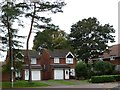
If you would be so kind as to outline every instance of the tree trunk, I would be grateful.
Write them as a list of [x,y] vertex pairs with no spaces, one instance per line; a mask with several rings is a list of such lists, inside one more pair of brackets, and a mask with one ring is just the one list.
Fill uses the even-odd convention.
[[28,53],[29,45],[29,41],[32,31],[33,21],[34,23],[35,10],[36,6],[35,8],[35,2],[34,5],[34,11],[31,22],[30,30],[28,36],[27,41],[26,54],[26,59],[28,60],[29,66],[28,64],[29,70],[29,80],[27,81],[32,82],[32,79],[31,68],[32,70],[31,65],[31,60]]

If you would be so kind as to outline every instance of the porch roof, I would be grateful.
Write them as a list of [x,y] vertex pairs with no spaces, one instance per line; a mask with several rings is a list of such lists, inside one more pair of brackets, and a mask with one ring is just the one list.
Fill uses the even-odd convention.
[[[34,69],[42,69],[41,65],[31,65],[31,68]],[[23,67],[24,69],[28,69],[29,68],[28,65],[27,63],[27,65],[23,65]]]
[[52,68],[71,68],[66,64],[51,64]]

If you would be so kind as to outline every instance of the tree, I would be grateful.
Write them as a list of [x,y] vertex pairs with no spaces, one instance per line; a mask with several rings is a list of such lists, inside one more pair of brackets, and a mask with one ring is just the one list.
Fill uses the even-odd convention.
[[[51,18],[46,18],[45,16],[41,16],[41,12],[45,13],[48,12],[56,13],[58,12],[62,12],[62,7],[66,5],[65,4],[64,1],[60,0],[50,1],[44,0],[46,1],[34,2],[30,4],[29,3],[29,2],[22,4],[25,5],[27,8],[27,12],[25,12],[25,16],[28,17],[32,18],[31,19],[30,28],[27,40],[26,49],[26,58],[29,62],[29,82],[33,81],[32,80],[31,75],[31,64],[30,64],[31,62],[28,54],[29,44],[29,40],[32,32],[33,26],[37,28],[37,29],[40,28],[38,29],[45,28],[49,28],[46,26],[50,25]],[[28,12],[29,11],[31,12]]]
[[94,58],[99,56],[99,54],[104,52],[108,46],[108,42],[114,42],[114,36],[111,34],[116,32],[115,31],[112,26],[108,24],[102,25],[99,23],[95,17],[91,18],[91,17],[87,19],[83,19],[82,21],[78,21],[77,23],[72,25],[71,28],[71,32],[69,36],[70,36],[71,45],[74,47],[74,51],[75,51],[77,57],[83,59],[81,60],[85,60],[87,63],[89,59]]
[[52,29],[46,29],[41,32],[37,32],[33,42],[34,42],[33,50],[34,49],[38,50],[39,47],[50,49],[60,49],[69,48],[70,46],[70,44],[68,42],[67,35],[64,31],[60,30],[56,29],[58,30]]
[[[1,8],[0,13],[1,11],[0,18],[0,26],[1,26],[0,28],[3,33],[4,31],[4,35],[7,39],[5,40],[8,40],[4,43],[6,43],[6,47],[9,47],[9,52],[10,54],[9,57],[10,55],[9,60],[8,68],[9,66],[9,65],[13,68],[14,67],[13,64],[14,64],[13,61],[13,56],[12,58],[13,53],[13,51],[12,53],[13,48],[17,47],[18,48],[23,46],[19,44],[22,43],[22,42],[17,39],[22,38],[24,38],[24,36],[21,36],[17,35],[19,25],[20,26],[22,26],[20,21],[19,20],[18,16],[19,17],[22,13],[22,10],[20,9],[19,4],[18,4],[14,2],[8,2],[4,1],[6,2],[1,2]],[[13,69],[9,68],[11,69],[9,69],[11,72],[10,77],[10,81],[12,81],[13,73]],[[15,25],[19,24],[18,25],[18,27],[14,27],[14,24],[17,22],[20,22]]]

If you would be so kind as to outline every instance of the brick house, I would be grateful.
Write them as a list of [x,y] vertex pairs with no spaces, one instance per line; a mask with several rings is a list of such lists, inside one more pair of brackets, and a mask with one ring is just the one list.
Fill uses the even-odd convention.
[[[40,55],[38,51],[30,50],[28,51],[29,55],[29,59],[31,60],[31,70],[32,80],[41,80],[41,74],[42,68],[40,64]],[[25,50],[21,50],[22,55],[23,53],[24,59],[24,63],[22,72],[22,76],[21,74],[23,80],[28,80],[29,78],[29,73],[28,60],[25,55],[26,55],[26,51]]]
[[118,45],[114,45],[110,47],[109,48],[108,50],[110,51],[108,52],[103,53],[103,55],[101,55],[102,60],[105,61],[111,62],[112,64],[116,65],[120,65],[120,44],[116,44]]
[[42,51],[41,58],[41,65],[43,68],[43,74],[42,72],[43,76],[42,74],[43,77],[41,78],[46,79],[66,79],[75,78],[75,72],[76,62],[77,62],[73,54],[68,50],[58,50],[56,49],[52,51],[45,49]]
[[[57,79],[66,79],[75,78],[75,68],[77,60],[76,62],[74,55],[68,50],[55,50],[51,51],[46,49],[44,49],[40,51],[29,50],[28,52],[29,54],[29,58],[31,61],[31,70],[32,80],[38,81],[40,80]],[[22,70],[21,72],[15,72],[15,77],[21,77],[22,80],[28,80],[29,76],[28,58],[27,60],[26,56],[26,52],[25,50],[21,50],[19,51],[24,58],[23,59],[24,65],[23,63]],[[8,53],[6,57],[8,59],[5,61],[8,61],[9,56]],[[4,74],[3,77],[1,78],[4,78]]]

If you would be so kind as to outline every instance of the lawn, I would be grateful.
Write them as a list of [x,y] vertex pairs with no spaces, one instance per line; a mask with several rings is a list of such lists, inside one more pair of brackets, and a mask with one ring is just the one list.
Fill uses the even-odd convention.
[[[15,88],[24,87],[36,87],[49,86],[53,86],[66,85],[64,86],[69,85],[67,86],[72,85],[77,85],[88,84],[89,83],[88,80],[45,80],[43,81],[38,81],[40,82],[36,81],[35,83],[35,81],[30,83],[27,81],[18,81],[14,82],[14,86]],[[11,82],[2,82],[2,88],[11,88]]]
[[[49,86],[48,84],[41,82],[33,82],[29,83],[28,81],[18,81],[14,82],[14,87],[18,88],[21,87],[36,87]],[[2,82],[2,88],[10,88],[11,86],[11,82]]]
[[50,80],[46,81],[49,83],[49,82],[58,84],[69,85],[75,85],[75,83],[73,82],[68,81],[70,80]]

